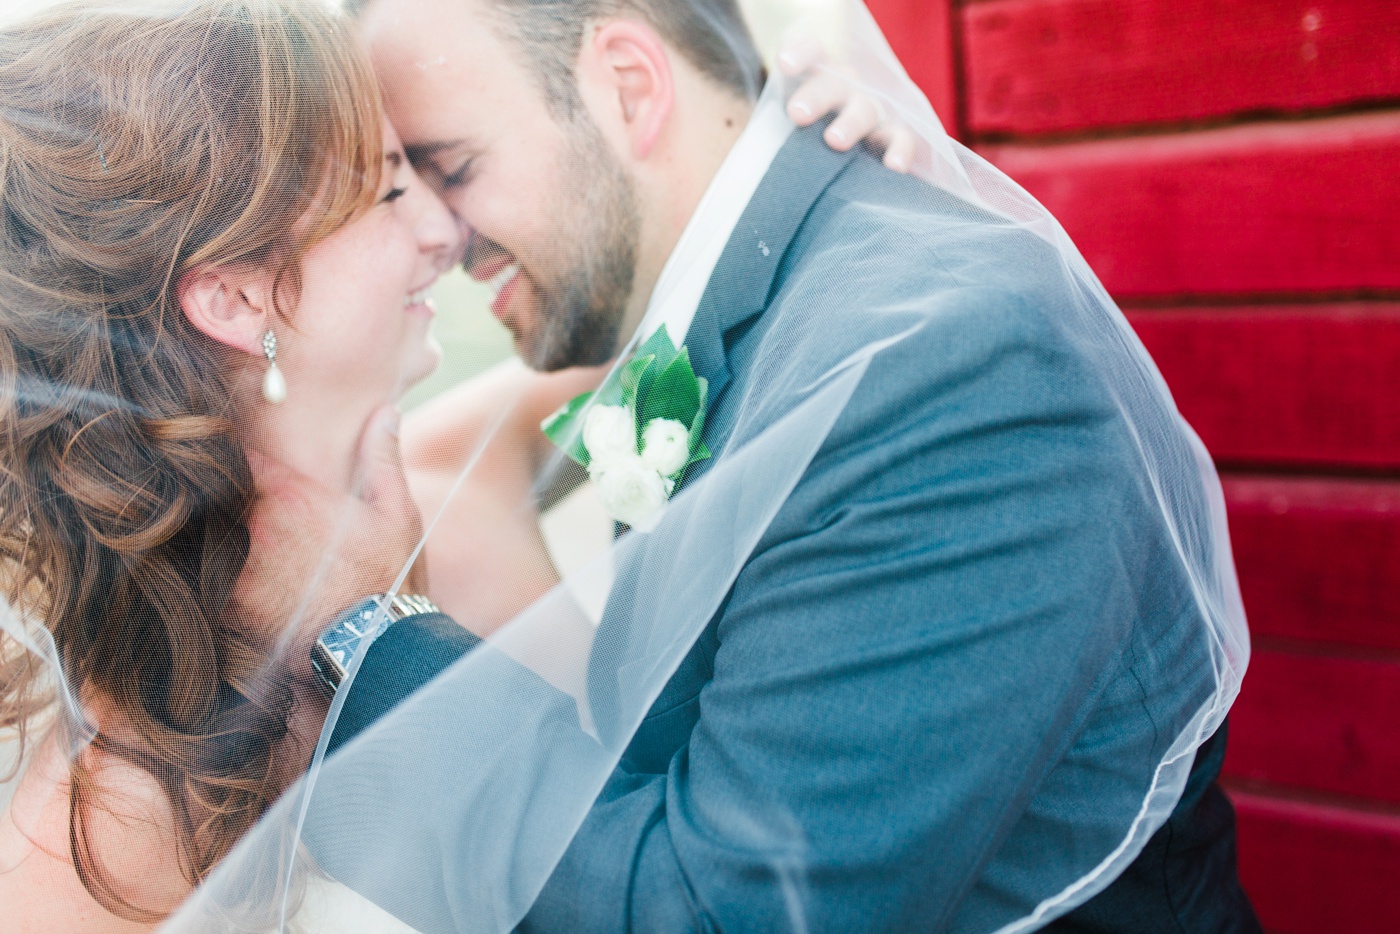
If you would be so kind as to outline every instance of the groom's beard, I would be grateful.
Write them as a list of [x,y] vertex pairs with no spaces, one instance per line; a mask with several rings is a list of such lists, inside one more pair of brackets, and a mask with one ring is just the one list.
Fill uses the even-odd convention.
[[595,366],[608,362],[617,350],[619,332],[633,287],[640,221],[634,184],[593,124],[585,118],[572,130],[574,142],[570,149],[563,190],[574,196],[557,232],[560,253],[552,267],[563,271],[551,281],[533,280],[538,300],[533,334],[518,335],[518,349],[525,362],[536,370],[549,371],[578,366]]

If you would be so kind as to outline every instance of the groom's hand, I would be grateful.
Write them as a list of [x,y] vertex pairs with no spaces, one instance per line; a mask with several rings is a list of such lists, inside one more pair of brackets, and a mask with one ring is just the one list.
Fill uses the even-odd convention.
[[[376,573],[381,577],[388,576],[375,592],[388,590],[421,543],[423,532],[422,514],[410,491],[402,461],[400,437],[400,414],[396,406],[384,406],[370,418],[361,441],[353,504],[357,506],[353,530],[366,537],[364,544],[367,554],[377,548],[380,555],[388,559],[388,564]],[[419,555],[401,585],[402,592],[421,594],[427,590],[426,566]],[[375,568],[367,566],[364,571],[375,573]]]
[[[421,539],[422,518],[410,494],[400,460],[397,410],[387,405],[371,416],[361,440],[352,492],[338,491],[264,456],[249,455],[259,497],[249,521],[250,554],[235,593],[235,611],[246,624],[254,625],[280,646],[295,670],[309,675],[308,657],[311,644],[339,613],[365,595],[387,591],[393,586]],[[419,561],[402,586],[402,592],[422,593],[426,585]]]

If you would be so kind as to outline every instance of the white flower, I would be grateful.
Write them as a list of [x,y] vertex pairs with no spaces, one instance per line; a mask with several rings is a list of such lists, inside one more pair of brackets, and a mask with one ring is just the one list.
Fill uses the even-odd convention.
[[596,472],[590,471],[597,485],[604,509],[610,517],[640,532],[648,532],[657,524],[667,500],[665,482],[657,471],[643,464],[640,457],[633,455],[632,459],[616,461],[603,470]]
[[690,458],[690,440],[687,428],[681,422],[671,419],[657,418],[650,421],[643,431],[641,456],[644,463],[664,477],[670,477],[685,467]]
[[606,470],[611,464],[637,457],[635,423],[631,411],[625,406],[596,405],[589,410],[584,424],[583,441],[589,455],[591,469]]

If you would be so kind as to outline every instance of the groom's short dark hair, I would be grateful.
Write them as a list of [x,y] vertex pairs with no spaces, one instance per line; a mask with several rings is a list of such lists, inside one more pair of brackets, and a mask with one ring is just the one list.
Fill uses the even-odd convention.
[[761,86],[764,74],[761,59],[735,0],[483,0],[503,17],[503,29],[520,47],[541,85],[550,108],[562,119],[574,119],[584,112],[574,70],[588,22],[611,17],[634,15],[646,21],[704,75],[740,97],[753,99]]

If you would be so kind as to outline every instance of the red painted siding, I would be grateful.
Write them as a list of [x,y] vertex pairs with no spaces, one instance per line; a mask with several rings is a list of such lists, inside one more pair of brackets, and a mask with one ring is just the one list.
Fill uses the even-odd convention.
[[955,61],[955,25],[951,0],[869,0],[868,6],[909,75],[925,92],[948,133],[955,138],[960,138],[961,110]]
[[1264,926],[1273,934],[1395,934],[1400,903],[1400,815],[1297,801],[1286,798],[1236,790],[1232,793],[1239,821],[1239,859],[1243,883],[1253,898]]
[[965,7],[968,125],[977,134],[1035,134],[1213,119],[1249,112],[1295,112],[1400,98],[1400,42],[1396,41],[1397,8],[1394,0],[996,0]]
[[1388,658],[1354,658],[1290,654],[1256,647],[1247,676],[1247,687],[1232,710],[1226,770],[1228,774],[1298,787],[1400,804],[1400,730],[1396,730],[1396,715],[1400,710],[1400,652]]
[[1171,387],[1179,407],[1218,461],[1233,465],[1288,465],[1312,467],[1400,468],[1400,393],[1376,392],[1400,373],[1400,303],[1348,303],[1326,305],[1173,309],[1130,312],[1129,317]]
[[[1326,645],[1400,651],[1400,482],[1311,477],[1227,476],[1223,479],[1239,579],[1253,634],[1257,637],[1294,640]],[[1391,711],[1392,728],[1400,737],[1400,711]]]
[[1122,301],[1194,295],[1285,295],[1400,290],[1400,113],[1381,113],[1293,123],[1242,126],[1205,132],[1086,142],[1055,146],[1000,145],[982,148],[986,157],[1023,185],[1058,217],[1110,292]]
[[1036,196],[1059,218],[1111,293],[1124,305],[1187,417],[1221,465],[1241,588],[1256,642],[1254,660],[1233,715],[1227,769],[1239,816],[1241,878],[1271,934],[1400,933],[1400,593],[1400,39],[1400,9],[1393,0],[919,0],[877,0],[875,10],[948,125]]

